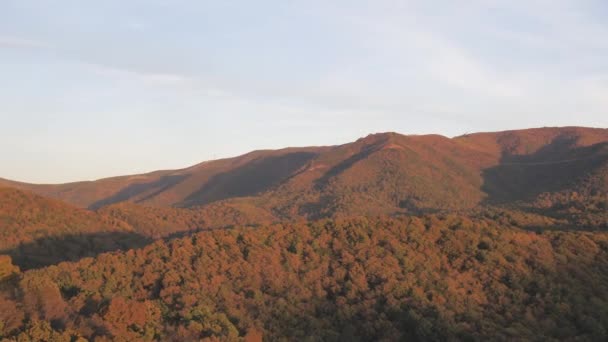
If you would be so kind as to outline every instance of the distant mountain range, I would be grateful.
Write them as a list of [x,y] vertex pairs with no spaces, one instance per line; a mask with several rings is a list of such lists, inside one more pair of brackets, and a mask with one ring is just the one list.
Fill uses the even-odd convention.
[[39,185],[0,180],[0,184],[32,191],[41,195],[65,201],[79,207],[96,209],[121,202],[128,202],[154,207],[200,208],[211,204],[241,208],[255,208],[278,218],[315,218],[357,214],[390,214],[467,209],[482,205],[510,205],[535,202],[559,194],[581,192],[598,195],[605,194],[608,189],[608,129],[573,127],[541,128],[488,133],[478,133],[449,138],[438,135],[403,135],[395,133],[374,134],[345,145],[321,147],[289,148],[280,150],[256,151],[238,157],[205,162],[180,170],[157,171],[145,174],[108,178],[95,181],[50,185]]

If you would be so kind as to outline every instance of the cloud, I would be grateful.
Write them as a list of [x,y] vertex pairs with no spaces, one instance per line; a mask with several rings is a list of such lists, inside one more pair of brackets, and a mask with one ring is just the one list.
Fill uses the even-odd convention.
[[36,40],[23,38],[14,36],[0,36],[0,47],[11,48],[48,48],[51,46],[44,42]]
[[143,31],[146,29],[146,25],[140,22],[135,21],[131,21],[126,24],[127,28],[134,31]]
[[582,104],[590,109],[595,108],[600,108],[599,113],[608,119],[608,74],[581,79],[572,86],[583,95],[580,100]]
[[[487,117],[488,123],[501,117],[516,124],[542,119],[543,123],[560,122],[555,116],[573,121],[572,113],[582,113],[577,118],[591,122],[594,115],[608,110],[606,102],[606,83],[588,80],[589,75],[608,74],[607,62],[601,59],[608,46],[607,40],[597,38],[608,36],[608,26],[597,20],[587,7],[568,1],[531,1],[532,5],[500,0],[486,1],[480,0],[472,3],[444,6],[439,10],[422,9],[415,4],[403,11],[398,9],[380,12],[355,10],[340,17],[338,25],[358,34],[358,41],[373,58],[377,70],[392,69],[392,83],[380,83],[369,77],[367,86],[360,78],[349,84],[348,77],[331,81],[334,88],[342,87],[349,92],[358,91],[352,87],[371,90],[350,96],[361,102],[372,99],[383,90],[387,102],[393,101],[404,112],[420,109],[429,115],[441,116],[460,115],[460,120],[474,120],[481,123]],[[397,86],[402,86],[401,93],[391,92]],[[356,71],[366,71],[364,65]],[[495,118],[487,116],[490,111]]]
[[[525,71],[517,73],[502,70],[498,63],[489,64],[474,51],[467,48],[458,40],[424,23],[423,15],[409,12],[400,17],[385,17],[385,12],[379,17],[364,15],[348,15],[345,23],[355,26],[350,29],[360,34],[359,42],[373,57],[364,64],[362,68],[350,68],[351,76],[341,79],[333,75],[328,79],[333,88],[325,88],[336,94],[340,94],[340,87],[345,93],[350,93],[352,98],[374,98],[381,99],[385,102],[400,103],[410,94],[414,94],[419,99],[433,93],[455,94],[502,99],[522,97],[528,90],[526,84],[532,76]],[[370,63],[375,63],[374,69],[381,71],[386,70],[382,76],[390,79],[393,83],[378,83],[379,76],[369,72]],[[365,67],[368,68],[369,79],[364,80]]]
[[159,72],[138,70],[138,69],[111,66],[97,63],[86,63],[80,63],[97,75],[119,81],[132,82],[142,86],[171,89],[180,92],[184,95],[193,94],[198,96],[213,97],[231,97],[232,93],[229,91],[208,83],[198,77],[174,73]]
[[[185,97],[229,97],[230,101],[238,99],[245,102],[274,103],[304,110],[358,113],[363,116],[392,117],[407,115],[420,120],[437,118],[481,123],[489,110],[499,116],[518,116],[521,123],[531,112],[566,113],[571,109],[563,103],[581,103],[595,112],[606,109],[605,86],[601,83],[581,80],[590,72],[606,73],[606,63],[600,60],[608,41],[600,38],[608,35],[606,23],[589,19],[590,6],[565,0],[533,0],[523,3],[504,0],[472,0],[465,3],[445,3],[440,6],[420,1],[380,0],[376,2],[355,1],[349,5],[317,2],[313,5],[294,5],[290,14],[297,19],[300,14],[318,25],[324,36],[313,36],[314,30],[302,33],[287,26],[284,35],[296,34],[294,38],[312,38],[278,50],[279,54],[261,56],[265,49],[242,39],[258,36],[243,34],[244,26],[225,27],[187,25],[188,30],[201,30],[204,38],[231,37],[217,46],[213,39],[190,39],[189,33],[176,30],[155,36],[155,18],[143,12],[122,22],[122,29],[137,31],[145,28],[149,34],[136,37],[155,39],[136,48],[132,43],[133,32],[109,39],[89,40],[106,44],[85,55],[86,46],[75,46],[78,40],[61,44],[68,52],[63,54],[67,59],[93,61],[89,66],[97,75],[125,83],[129,87],[152,87],[178,92]],[[41,46],[40,42],[14,39],[3,42],[0,36],[0,45]],[[269,45],[281,43],[282,35],[276,36],[261,29]],[[266,74],[266,59],[282,59],[276,67],[268,66]],[[148,45],[163,52],[151,54],[144,48]],[[283,23],[269,20],[268,28]],[[224,53],[233,58],[213,58]]]
[[115,67],[102,64],[92,63],[84,63],[88,68],[96,74],[106,77],[136,80],[147,85],[173,86],[180,85],[190,82],[190,78],[186,76],[177,74],[169,73],[147,72],[130,69]]
[[410,43],[418,50],[426,52],[428,59],[424,63],[427,70],[432,77],[448,86],[459,88],[473,93],[496,97],[518,97],[523,95],[526,88],[523,83],[511,76],[481,62],[469,51],[437,35],[424,32],[419,32],[411,35]]

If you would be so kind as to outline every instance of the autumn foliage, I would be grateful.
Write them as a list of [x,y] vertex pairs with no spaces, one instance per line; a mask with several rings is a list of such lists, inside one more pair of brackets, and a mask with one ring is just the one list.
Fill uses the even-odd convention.
[[[5,303],[13,303],[14,317],[24,317],[22,322],[14,322],[1,333],[15,338],[33,333],[78,336],[93,340],[195,340],[202,339],[237,340],[260,333],[268,340],[446,340],[574,339],[601,340],[608,336],[608,235],[604,233],[551,231],[540,234],[501,224],[487,218],[468,218],[454,215],[396,219],[358,219],[322,221],[304,224],[279,224],[257,228],[238,228],[199,233],[169,242],[158,241],[142,249],[104,255],[24,273],[11,291],[5,291]],[[40,322],[51,322],[50,327]]]

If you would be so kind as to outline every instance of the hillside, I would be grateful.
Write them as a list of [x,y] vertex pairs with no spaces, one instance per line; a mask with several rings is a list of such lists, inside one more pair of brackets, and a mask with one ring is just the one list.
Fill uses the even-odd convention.
[[243,216],[236,210],[230,211],[228,206],[217,210],[212,206],[206,210],[191,210],[185,209],[145,207],[126,202],[106,207],[96,212],[72,206],[60,201],[43,197],[27,191],[4,187],[0,187],[0,255],[5,254],[11,256],[14,263],[25,269],[34,268],[82,258],[114,250],[125,250],[146,245],[155,239],[166,238],[186,232],[201,230],[211,227],[222,227],[243,222],[266,221],[258,217]]
[[565,127],[471,134],[450,139],[439,135],[402,135],[394,133],[375,134],[344,145],[327,147],[293,148],[274,151],[256,151],[240,157],[206,162],[182,170],[154,172],[142,175],[119,177],[90,182],[55,185],[38,185],[4,182],[13,186],[29,189],[43,195],[64,200],[78,206],[95,209],[115,203],[126,201],[146,206],[199,208],[212,203],[256,208],[280,218],[316,218],[362,214],[374,215],[468,209],[481,205],[502,205],[532,203],[551,194],[583,191],[606,194],[606,171],[608,164],[608,129]]
[[66,260],[76,260],[84,256],[93,256],[106,251],[134,248],[145,244],[150,240],[135,231],[133,227],[121,221],[83,209],[72,207],[62,202],[45,198],[31,193],[10,188],[0,187],[0,254],[9,254],[21,268],[28,268],[54,264]]
[[277,221],[275,217],[259,208],[247,204],[229,203],[214,203],[198,209],[141,206],[127,201],[107,206],[95,211],[74,207],[61,201],[40,196],[28,191],[5,187],[0,187],[0,256],[4,254],[12,257],[12,262],[24,269],[34,268],[56,264],[62,261],[71,261],[113,250],[125,250],[146,245],[156,239],[169,238],[196,231],[257,223],[271,223]]
[[[252,195],[270,188],[285,179],[326,148],[291,148],[274,151],[257,151],[238,157],[205,162],[180,170],[157,171],[145,174],[109,178],[96,181],[82,182],[53,185],[42,185],[23,183],[0,179],[0,184],[17,188],[27,189],[48,197],[59,199],[80,207],[94,209],[107,205],[125,201],[155,206],[188,206],[208,203],[226,198]],[[255,182],[249,181],[255,176]]]
[[297,224],[284,224],[203,232],[169,242],[159,241],[142,249],[110,254],[24,273],[5,285],[0,297],[0,337],[40,340],[73,341],[80,337],[98,341],[121,339],[142,341],[249,340],[313,340],[336,341],[395,340],[528,340],[547,341],[570,340],[606,340],[608,324],[608,233],[568,232],[548,232],[538,234],[487,218],[427,215],[419,218],[330,220]]

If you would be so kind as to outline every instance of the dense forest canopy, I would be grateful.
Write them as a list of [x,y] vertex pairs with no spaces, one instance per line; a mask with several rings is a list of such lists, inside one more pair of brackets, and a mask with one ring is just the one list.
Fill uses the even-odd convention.
[[8,337],[65,336],[66,340],[77,336],[98,341],[115,339],[134,340],[196,340],[203,338],[238,340],[250,334],[262,335],[269,340],[441,340],[448,339],[471,340],[561,340],[565,339],[602,340],[608,335],[608,233],[549,231],[538,233],[499,223],[487,217],[469,218],[456,215],[431,215],[417,218],[327,220],[303,224],[278,224],[255,228],[237,228],[205,232],[167,242],[158,241],[142,249],[107,254],[73,263],[64,263],[4,279],[1,316],[3,335]]

